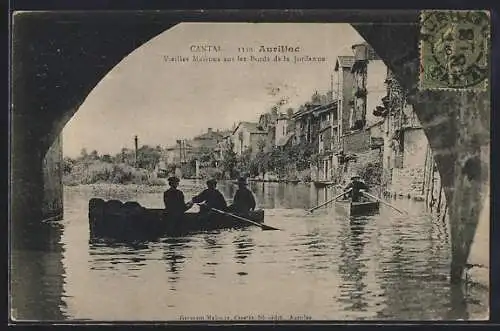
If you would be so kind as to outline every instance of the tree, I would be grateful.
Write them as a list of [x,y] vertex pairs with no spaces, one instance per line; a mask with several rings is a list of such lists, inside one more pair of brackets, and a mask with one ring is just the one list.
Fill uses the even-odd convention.
[[269,154],[262,151],[259,151],[253,159],[251,160],[250,165],[250,173],[255,176],[255,175],[259,175],[261,172],[263,177],[268,170],[269,168],[269,158],[270,160]]
[[113,161],[112,157],[108,154],[105,154],[101,156],[101,160],[104,162],[109,163],[113,163]]
[[70,174],[73,168],[75,161],[72,159],[68,157],[64,157],[63,160],[63,172],[65,175]]
[[244,135],[243,131],[241,131],[238,133],[238,137],[240,144],[240,151],[243,152],[243,145]]
[[215,163],[215,157],[214,152],[210,149],[204,146],[203,145],[200,149],[199,154],[199,159],[203,164],[211,166]]
[[83,160],[87,159],[88,155],[86,148],[82,148],[80,154],[80,159]]
[[137,162],[137,166],[140,168],[146,169],[151,171],[155,168],[159,161],[161,157],[161,153],[158,150],[147,145],[144,145],[138,149]]
[[266,140],[264,139],[259,139],[257,143],[257,146],[258,152],[263,152],[266,146]]
[[235,152],[234,151],[234,144],[231,139],[228,144],[224,150],[223,149],[221,165],[223,173],[228,173],[231,178],[233,178],[234,172],[237,162],[237,156]]
[[98,150],[93,150],[90,154],[90,156],[89,154],[90,159],[94,160],[98,160],[99,159],[99,155],[97,151]]
[[270,156],[269,167],[270,168],[274,170],[280,177],[284,174],[286,167],[286,166],[290,161],[290,160],[286,152],[285,152],[279,148],[275,147],[272,151]]

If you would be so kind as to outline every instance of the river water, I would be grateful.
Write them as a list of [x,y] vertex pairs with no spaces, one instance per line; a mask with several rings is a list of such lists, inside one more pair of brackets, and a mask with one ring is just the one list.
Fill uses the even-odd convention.
[[[283,231],[263,231],[257,227],[197,234],[180,238],[163,238],[157,242],[126,244],[90,241],[88,226],[88,200],[92,197],[137,201],[147,207],[162,208],[162,192],[148,193],[133,188],[105,186],[66,187],[64,196],[65,216],[58,226],[53,248],[40,252],[12,252],[13,256],[28,262],[15,270],[17,288],[27,291],[29,299],[13,308],[19,319],[47,319],[124,321],[205,320],[342,320],[425,320],[472,319],[484,317],[488,306],[483,292],[449,284],[450,242],[448,227],[438,218],[427,213],[423,203],[407,199],[390,201],[399,208],[408,210],[411,216],[403,216],[383,205],[379,215],[347,219],[333,204],[309,214],[304,211],[334,196],[334,192],[305,184],[252,183],[250,187],[256,197],[259,207],[265,209],[265,222]],[[188,198],[204,187],[202,182],[182,181],[180,187]],[[231,197],[236,189],[234,184],[225,181],[218,186],[226,197]]]

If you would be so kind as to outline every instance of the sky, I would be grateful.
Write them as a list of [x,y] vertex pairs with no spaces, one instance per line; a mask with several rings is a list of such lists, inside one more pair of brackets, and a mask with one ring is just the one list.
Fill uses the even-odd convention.
[[[174,144],[177,139],[189,139],[210,129],[231,129],[234,123],[241,121],[257,121],[260,114],[266,112],[283,97],[289,98],[283,109],[297,107],[310,99],[313,92],[326,93],[329,89],[337,55],[352,55],[351,45],[364,40],[349,24],[299,23],[181,23],[152,39],[127,56],[98,83],[63,130],[64,156],[77,157],[82,149],[96,150],[101,154],[116,154],[124,147],[133,148],[135,134],[139,139],[139,145],[166,146]],[[238,53],[238,47],[253,47],[255,57],[266,55],[257,51],[261,45],[268,47],[287,45],[301,48],[297,56],[324,57],[327,61],[293,63],[293,54],[289,53],[290,62],[237,62],[237,55],[249,57],[250,53]],[[234,62],[192,62],[192,55],[225,58],[234,57]],[[219,52],[191,52],[191,45],[211,45],[221,47]],[[165,57],[189,57],[189,62],[165,61]]]

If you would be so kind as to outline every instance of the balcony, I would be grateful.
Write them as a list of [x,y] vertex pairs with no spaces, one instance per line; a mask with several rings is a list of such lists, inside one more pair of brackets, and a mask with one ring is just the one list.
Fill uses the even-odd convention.
[[331,124],[329,120],[325,121],[322,121],[320,124],[319,130],[322,131],[331,126]]

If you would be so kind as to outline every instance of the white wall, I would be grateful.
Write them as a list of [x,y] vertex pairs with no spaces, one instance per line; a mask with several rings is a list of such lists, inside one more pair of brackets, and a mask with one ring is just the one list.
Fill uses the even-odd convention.
[[387,68],[383,61],[379,60],[373,60],[369,62],[367,68],[367,89],[366,120],[366,124],[370,125],[379,120],[379,118],[373,115],[373,110],[378,106],[382,104],[381,100],[387,93],[385,84],[384,84],[387,74]]
[[406,130],[404,134],[404,152],[403,167],[424,167],[425,159],[428,143],[428,141],[423,130],[424,129],[415,129],[411,130]]
[[[243,126],[239,126],[232,136],[233,141],[234,145],[234,151],[239,155],[240,155],[247,149],[251,146],[251,140],[250,134]],[[240,132],[243,132],[243,142],[242,146],[239,138]]]
[[277,120],[275,128],[275,144],[277,147],[277,144],[282,138],[286,136],[287,132],[287,128],[288,120],[284,119],[281,119]]

